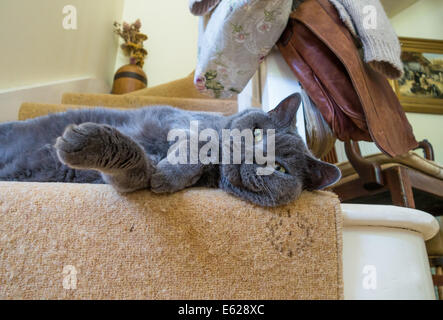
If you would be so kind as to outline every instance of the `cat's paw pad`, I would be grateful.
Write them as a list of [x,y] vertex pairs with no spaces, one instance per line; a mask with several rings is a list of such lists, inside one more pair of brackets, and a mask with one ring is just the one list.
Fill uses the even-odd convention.
[[62,136],[58,137],[54,147],[57,151],[57,154],[60,160],[67,165],[79,168],[94,168],[102,155],[105,142],[104,138],[109,132],[110,128],[106,126],[92,123],[84,123],[79,125],[69,125],[65,130]]

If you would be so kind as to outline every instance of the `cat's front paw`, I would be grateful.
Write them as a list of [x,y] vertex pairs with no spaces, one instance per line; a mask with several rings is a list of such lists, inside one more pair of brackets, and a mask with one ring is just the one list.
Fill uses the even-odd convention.
[[58,137],[54,147],[60,160],[60,161],[67,165],[75,168],[88,169],[96,168],[103,155],[103,151],[105,146],[105,138],[110,132],[111,128],[107,126],[93,123],[84,123],[79,125],[69,125],[65,130],[62,136]]

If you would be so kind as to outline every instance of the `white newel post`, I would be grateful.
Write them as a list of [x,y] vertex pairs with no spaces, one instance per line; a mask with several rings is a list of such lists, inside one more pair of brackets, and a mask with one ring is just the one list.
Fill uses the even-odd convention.
[[[294,93],[301,91],[301,87],[297,79],[288,65],[276,48],[274,48],[261,65],[259,70],[239,96],[239,110],[242,110],[252,104],[252,99],[261,102],[262,108],[266,112],[276,107],[281,100]],[[303,104],[298,110],[296,123],[298,132],[306,143],[306,138],[304,117]],[[261,96],[257,96],[256,90],[260,92]],[[254,89],[258,83],[259,90]]]

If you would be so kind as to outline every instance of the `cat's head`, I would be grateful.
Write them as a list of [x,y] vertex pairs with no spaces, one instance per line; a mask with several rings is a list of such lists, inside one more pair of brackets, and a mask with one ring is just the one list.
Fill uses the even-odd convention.
[[[340,171],[337,167],[314,158],[295,129],[295,117],[301,101],[301,96],[297,93],[286,98],[273,110],[267,113],[256,109],[249,109],[232,117],[228,130],[238,129],[240,131],[247,129],[252,130],[254,142],[254,151],[263,146],[265,157],[270,154],[266,148],[272,147],[272,131],[268,129],[274,129],[275,153],[275,162],[264,164],[262,160],[258,162],[255,151],[252,163],[246,161],[247,147],[244,138],[241,143],[242,162],[238,164],[232,161],[228,164],[221,164],[221,174],[220,187],[225,190],[249,201],[264,206],[276,206],[285,204],[296,199],[303,190],[318,190],[333,184],[340,179],[341,175]],[[234,147],[230,150],[235,149],[235,142],[231,141]],[[271,168],[270,171],[263,170]]]

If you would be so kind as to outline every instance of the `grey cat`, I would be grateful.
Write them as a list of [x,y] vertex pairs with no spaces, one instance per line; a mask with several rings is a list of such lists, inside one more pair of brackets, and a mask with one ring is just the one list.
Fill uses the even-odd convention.
[[[148,188],[157,193],[170,193],[192,186],[218,187],[241,198],[262,206],[275,206],[287,203],[297,198],[302,190],[317,190],[332,184],[340,178],[340,172],[337,167],[317,160],[310,153],[292,125],[300,102],[300,94],[294,94],[282,101],[275,109],[268,113],[255,109],[249,109],[231,116],[186,111],[166,106],[148,107],[127,111],[120,111],[102,108],[72,110],[25,121],[0,124],[0,180],[13,181],[46,182],[109,183],[120,192],[129,192]],[[275,129],[275,147],[276,169],[271,175],[257,175],[256,170],[260,165],[256,163],[224,164],[211,163],[207,164],[171,164],[167,158],[168,150],[175,142],[167,140],[170,129],[189,129],[191,120],[199,121],[199,131],[210,128],[220,133],[222,129],[263,129]]]

